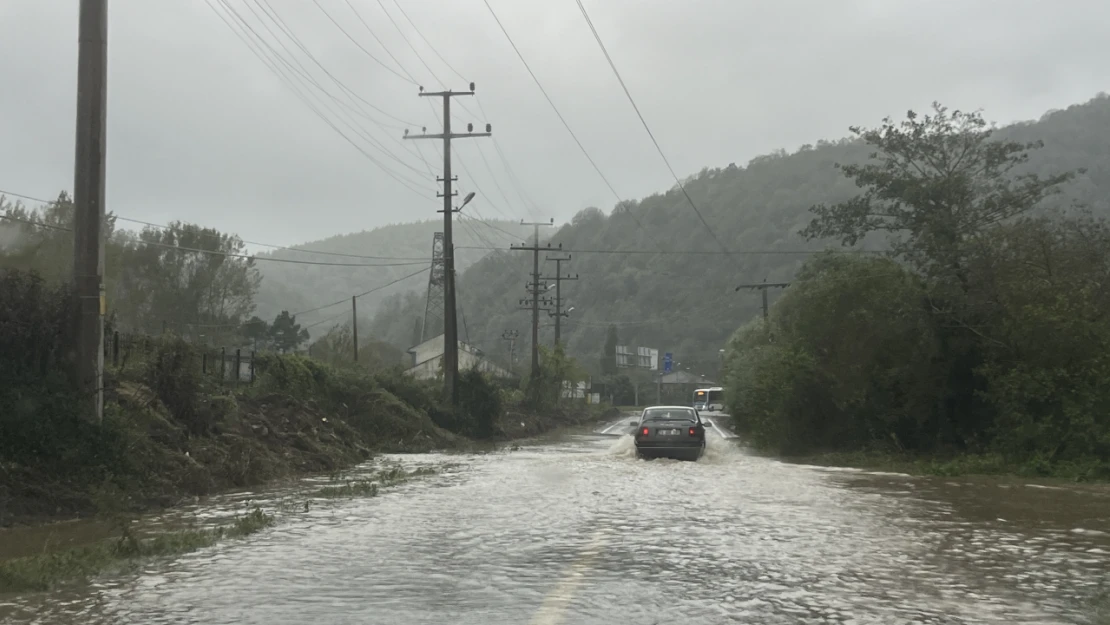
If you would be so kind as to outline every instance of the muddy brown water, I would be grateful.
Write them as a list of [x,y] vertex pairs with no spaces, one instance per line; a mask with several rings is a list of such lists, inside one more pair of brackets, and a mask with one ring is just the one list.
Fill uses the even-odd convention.
[[[696,463],[636,460],[619,421],[606,433],[549,438],[511,450],[469,456],[429,454],[390,457],[408,467],[443,466],[439,474],[402,485],[376,498],[304,502],[305,493],[328,481],[325,477],[260,493],[233,493],[147,520],[147,527],[223,520],[254,503],[278,512],[278,525],[254,536],[145,566],[141,571],[42,593],[0,597],[0,622],[73,625],[139,623],[491,625],[495,624],[824,623],[1098,623],[1099,596],[1110,584],[1110,487],[1051,484],[1016,479],[932,478],[788,464],[746,454],[714,429],[706,456]],[[0,533],[1,544],[18,538]]]

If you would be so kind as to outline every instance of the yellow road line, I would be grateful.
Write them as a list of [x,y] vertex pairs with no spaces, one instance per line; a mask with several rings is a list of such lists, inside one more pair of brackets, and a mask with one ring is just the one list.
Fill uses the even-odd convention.
[[600,553],[600,548],[604,540],[604,531],[597,530],[593,533],[589,545],[579,554],[578,559],[574,562],[552,590],[545,598],[539,609],[529,625],[557,625],[562,622],[567,607],[582,583],[586,572]]

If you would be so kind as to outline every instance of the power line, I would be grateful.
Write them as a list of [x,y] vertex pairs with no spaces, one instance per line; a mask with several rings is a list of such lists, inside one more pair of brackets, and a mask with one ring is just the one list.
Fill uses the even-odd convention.
[[[354,295],[355,299],[383,289],[418,275],[429,270],[430,264],[429,267],[425,267],[420,270],[399,278],[393,280],[385,284],[370,289],[361,293]],[[291,313],[295,316],[320,311],[340,304],[344,304],[350,301],[350,297],[345,297],[337,301],[310,309]]]
[[335,20],[319,2],[318,0],[312,0],[319,10],[353,43],[367,56],[394,75],[414,85],[418,85],[418,82],[410,76],[403,76],[395,70],[376,57],[363,46],[351,35],[346,31],[340,23]]
[[[383,130],[385,125],[363,111],[358,110],[332,94],[317,81],[289,48],[250,4],[245,5],[262,24],[265,29],[298,67],[294,67],[252,28],[241,15],[227,4],[227,0],[218,0],[236,16],[239,20],[277,60],[284,64],[292,73],[302,79],[302,84],[309,83],[322,93],[345,107],[364,117]],[[254,0],[254,4],[298,47],[339,87],[353,97],[365,101],[323,66],[292,31],[278,13],[266,0]],[[342,122],[371,145],[396,162],[418,174],[422,173],[388,149],[377,139],[372,136],[360,125],[351,118],[343,121],[340,115]],[[414,186],[420,184],[409,180]],[[327,121],[321,113],[316,113]],[[371,104],[374,109],[381,110]],[[327,106],[322,100],[321,105]]]
[[[234,258],[272,262],[326,266],[355,267],[388,267],[411,266],[426,263],[427,259],[411,262],[385,263],[366,264],[362,263],[339,263],[275,258],[271,257],[259,257],[252,255],[197,248],[140,240],[138,244],[191,252]],[[8,215],[0,215],[0,219],[4,219],[44,228],[72,232],[71,228],[22,219]]]
[[[627,250],[605,249],[580,249],[560,248],[559,251],[569,253],[592,254],[631,255],[708,255],[712,256],[721,255],[809,255],[827,253],[860,254],[886,254],[890,250],[757,250],[735,251],[724,250],[720,251],[704,250]],[[456,246],[456,249],[482,249],[493,250],[499,248],[490,248],[478,246]]]
[[435,48],[431,43],[422,33],[412,20],[400,5],[399,0],[393,0],[398,9],[415,31],[445,66],[449,69],[465,83],[470,82],[450,65],[446,60]]
[[632,106],[658,152],[693,210],[716,243],[727,252],[728,248],[721,242],[713,228],[709,226],[702,214],[688,193],[660,146],[642,114],[608,52],[585,7],[582,0],[575,0],[594,37]]
[[[344,257],[374,260],[425,260],[425,257],[401,257],[387,256],[365,255],[305,249],[241,239],[240,240],[246,244],[272,248],[277,251],[290,251],[318,255]],[[171,229],[171,226],[121,216],[113,215],[115,220],[140,224],[161,229]],[[0,196],[7,195],[46,204],[53,204],[55,201],[14,193],[0,189]],[[199,233],[219,237],[219,233]]]
[[[615,197],[623,204],[624,200],[609,181],[573,131],[527,62],[511,37],[493,9],[488,0],[482,0],[485,5],[516,54],[559,119],[587,159]],[[648,232],[639,219],[632,211],[626,211],[641,229],[657,247],[661,247],[658,241]]]
[[[298,75],[296,69],[263,38],[226,0],[216,0],[239,24],[243,31],[236,28],[228,18],[213,5],[211,0],[205,0],[207,5],[269,70],[273,73],[318,117],[342,138],[349,143],[365,157],[380,168],[388,175],[421,197],[426,197],[424,193],[413,187],[422,185],[404,178],[387,167],[346,134],[299,90],[289,76],[281,70],[279,65],[259,49],[264,48],[275,58],[289,68],[293,75],[312,84],[327,96],[339,102],[339,100],[315,81],[302,66],[301,71],[303,75]],[[288,30],[287,32],[299,45],[341,89],[378,110],[388,115],[350,90],[322,66]],[[398,157],[379,145],[374,145],[395,160],[408,166]],[[361,136],[374,144],[374,140],[363,133]],[[271,35],[277,38],[269,27],[263,24]],[[284,50],[292,56],[291,52],[279,41]],[[358,132],[354,124],[347,124]],[[275,20],[276,14],[270,18]],[[281,19],[276,17],[275,23]],[[245,36],[244,31],[250,34]],[[259,41],[254,41],[251,36]],[[422,187],[427,191],[428,187]]]
[[348,0],[344,0],[347,5],[356,16],[357,18],[364,27],[386,52],[397,65],[413,83],[419,83],[412,75],[389,49],[381,39],[377,35],[354,5]]
[[[384,13],[405,42],[414,53],[418,59],[424,66],[435,80],[440,83],[441,88],[447,86],[432,69],[409,39],[399,25],[386,8],[382,0],[376,0],[383,13]],[[463,82],[468,82],[464,78]]]
[[[260,2],[268,9],[267,14],[305,54],[316,65],[343,90],[347,92],[349,96],[363,103],[394,121],[410,126],[415,125],[411,122],[397,117],[378,107],[352,90],[330,72],[307,48],[286,24],[277,11],[269,4],[268,0],[254,0],[256,4]],[[381,126],[386,126],[403,131],[405,126],[400,126],[379,122],[371,117],[367,117]]]

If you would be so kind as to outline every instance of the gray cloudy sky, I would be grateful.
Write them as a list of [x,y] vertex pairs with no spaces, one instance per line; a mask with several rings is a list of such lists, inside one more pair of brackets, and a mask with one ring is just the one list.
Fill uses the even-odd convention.
[[[438,128],[437,115],[412,83],[377,64],[328,19],[329,14],[368,52],[398,71],[388,52],[426,88],[441,88],[383,12],[384,8],[448,88],[465,89],[464,82],[442,63],[401,15],[399,5],[453,67],[475,83],[487,120],[456,108],[460,121],[492,122],[498,143],[538,213],[521,201],[493,143],[484,138],[458,141],[460,190],[482,189],[473,206],[485,217],[550,217],[563,221],[588,204],[610,209],[616,200],[579,151],[512,50],[481,0],[110,0],[109,59],[108,207],[120,215],[163,223],[176,218],[237,232],[246,239],[287,244],[435,215],[434,184],[413,144],[439,173],[438,148],[429,141],[397,143],[400,133],[399,124],[340,90],[263,11],[270,9],[327,70],[363,100],[404,121]],[[758,154],[845,135],[848,124],[869,124],[937,99],[955,108],[984,108],[988,118],[1002,122],[1039,117],[1045,110],[1084,101],[1110,86],[1110,2],[1102,0],[583,0],[651,128],[679,174],[746,161]],[[0,189],[48,198],[72,186],[77,0],[0,0]],[[553,100],[620,195],[631,200],[673,185],[572,0],[488,0]],[[278,52],[282,42],[331,97],[307,88],[335,111],[324,113],[366,152],[423,191],[415,193],[390,177],[313,113],[220,19],[229,4]],[[385,155],[356,133],[375,139],[393,155]],[[358,20],[352,5],[386,47]]]

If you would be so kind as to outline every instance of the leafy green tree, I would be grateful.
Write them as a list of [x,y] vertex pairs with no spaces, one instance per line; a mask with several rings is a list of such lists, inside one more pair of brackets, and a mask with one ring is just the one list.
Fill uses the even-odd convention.
[[297,323],[295,316],[290,315],[288,311],[283,310],[275,318],[270,327],[270,340],[274,348],[283,353],[296,350],[300,345],[309,340],[309,332]]
[[243,338],[251,343],[253,349],[257,350],[266,348],[270,335],[270,327],[268,323],[256,316],[252,316],[248,321],[243,324],[240,330]]
[[875,230],[900,235],[894,242],[894,250],[929,275],[955,279],[967,291],[966,256],[988,228],[1031,210],[1047,197],[1058,192],[1060,185],[1074,178],[1075,172],[1057,173],[1043,178],[1036,173],[1019,173],[1019,168],[1029,162],[1029,151],[1043,147],[1043,143],[996,140],[994,126],[987,123],[979,112],[952,111],[934,102],[933,114],[919,115],[911,110],[900,124],[886,117],[879,128],[851,127],[851,132],[874,150],[868,163],[836,165],[865,192],[853,198],[833,205],[817,204],[811,210],[816,216],[802,233],[809,238],[839,237],[845,245],[853,245]]
[[164,324],[177,333],[195,338],[205,335],[222,334],[220,339],[229,339],[254,310],[253,298],[261,281],[254,259],[245,255],[245,245],[239,237],[191,224],[173,222],[165,229],[147,228],[136,235],[121,237],[121,274],[111,300],[124,328],[152,334],[160,332]]

